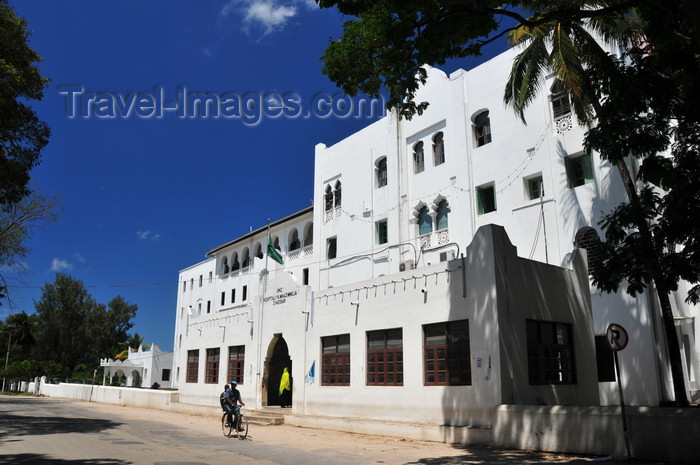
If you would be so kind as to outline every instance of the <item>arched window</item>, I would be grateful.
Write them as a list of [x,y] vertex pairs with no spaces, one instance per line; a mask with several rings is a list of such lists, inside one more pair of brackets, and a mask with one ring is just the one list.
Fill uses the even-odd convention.
[[313,244],[313,223],[308,223],[305,227],[304,242],[304,246],[308,246]]
[[600,265],[601,260],[600,253],[600,245],[601,243],[600,238],[596,230],[591,227],[584,227],[577,232],[575,240],[575,246],[578,248],[586,249],[587,253],[589,274],[593,274],[593,270]]
[[429,210],[427,206],[423,206],[419,211],[418,219],[419,235],[427,234],[432,232],[432,218],[429,214]]
[[433,136],[433,151],[434,165],[436,166],[445,163],[444,138],[444,134],[440,131]]
[[339,180],[335,183],[334,196],[334,204],[337,209],[341,206],[341,197],[342,185],[340,181]]
[[254,250],[254,256],[257,258],[262,259],[263,257],[262,245],[261,243],[257,243]]
[[565,90],[561,81],[557,79],[550,89],[553,114],[555,119],[561,118],[570,114],[571,112],[569,97]]
[[491,142],[491,132],[489,114],[488,109],[478,114],[474,119],[474,131],[477,148],[487,144]]
[[419,141],[414,144],[413,148],[413,152],[414,172],[416,174],[424,171],[424,151],[423,147],[424,145],[422,141]]
[[277,237],[274,237],[273,244],[274,249],[281,251],[279,240],[279,237],[275,236]]
[[242,258],[242,267],[245,268],[249,266],[250,266],[250,257],[249,248],[247,247],[243,249]]
[[232,257],[231,270],[232,272],[240,269],[240,264],[237,252],[234,252]]
[[229,257],[225,256],[222,258],[221,265],[221,273],[223,274],[227,274],[229,273],[229,269],[228,258]]
[[377,187],[378,189],[387,185],[387,161],[386,157],[382,157],[377,161],[376,165]]
[[448,218],[449,208],[447,200],[444,199],[439,202],[437,209],[436,222],[436,230],[440,230],[448,228]]
[[326,188],[325,193],[325,211],[329,211],[333,209],[333,201],[334,203],[333,192],[332,188],[329,183]]
[[290,251],[296,250],[300,248],[301,246],[298,232],[296,228],[294,228],[290,234],[289,237],[289,242],[288,247]]

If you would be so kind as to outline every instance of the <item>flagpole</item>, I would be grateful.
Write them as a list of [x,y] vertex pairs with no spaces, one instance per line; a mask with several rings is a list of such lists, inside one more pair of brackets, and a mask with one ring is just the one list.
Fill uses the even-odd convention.
[[[268,217],[267,228],[267,238],[266,247],[269,245],[270,241],[270,220]],[[267,248],[265,256],[266,257],[265,266],[265,270],[269,269],[268,268],[268,263],[269,253],[267,253]]]
[[[259,319],[258,342],[258,359],[257,363],[258,367],[258,382],[261,398],[258,407],[262,407],[263,403],[262,394],[262,380],[261,378],[263,370],[261,357],[262,353],[262,340],[263,318],[263,312],[269,271],[268,270],[268,260],[269,254],[266,248],[265,259],[265,267],[261,273],[262,285],[262,292],[260,298],[260,312]],[[269,244],[270,238],[270,220],[268,217],[267,228],[267,244]]]

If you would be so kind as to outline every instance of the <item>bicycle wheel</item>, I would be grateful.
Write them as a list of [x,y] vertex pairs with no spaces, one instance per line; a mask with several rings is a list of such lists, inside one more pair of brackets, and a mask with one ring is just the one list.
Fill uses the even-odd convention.
[[224,411],[221,421],[223,435],[226,437],[230,437],[232,431],[232,427],[231,425],[227,425],[227,413],[225,412]]
[[248,432],[248,419],[241,413],[238,420],[237,428],[235,428],[236,432],[238,438],[242,440],[246,439]]

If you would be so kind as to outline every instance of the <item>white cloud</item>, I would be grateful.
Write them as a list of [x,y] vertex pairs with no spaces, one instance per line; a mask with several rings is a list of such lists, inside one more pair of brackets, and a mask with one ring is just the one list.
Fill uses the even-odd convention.
[[86,259],[83,257],[81,253],[77,252],[73,254],[73,256],[74,260],[80,263],[86,263]]
[[72,266],[67,260],[58,258],[54,258],[52,261],[50,271],[55,272],[59,272],[72,269]]
[[151,230],[147,230],[143,231],[137,231],[137,236],[139,240],[148,241],[157,241],[160,239],[161,235],[152,233]]
[[283,28],[291,18],[297,16],[298,12],[298,5],[302,5],[309,9],[318,7],[313,0],[288,0],[283,4],[277,0],[228,0],[224,5],[220,11],[219,16],[223,18],[239,14],[242,18],[242,30],[248,32],[252,26],[262,27],[263,35],[267,35],[275,31]]

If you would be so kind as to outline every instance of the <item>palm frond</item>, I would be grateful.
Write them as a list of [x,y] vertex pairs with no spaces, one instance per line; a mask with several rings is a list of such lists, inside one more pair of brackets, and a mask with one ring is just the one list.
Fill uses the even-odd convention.
[[553,31],[552,40],[552,49],[550,55],[550,59],[552,70],[563,85],[566,91],[578,98],[581,97],[584,84],[585,75],[580,58],[579,50],[570,36],[569,29],[560,23]]
[[594,32],[606,43],[610,44],[614,43],[623,48],[629,48],[639,46],[643,41],[643,26],[640,20],[636,16],[630,15],[607,15],[603,16],[587,18],[582,22],[585,28]]
[[524,111],[527,106],[533,101],[539,90],[542,83],[542,74],[549,70],[547,48],[543,38],[532,39],[527,48],[516,57],[506,86],[506,90],[504,96],[504,104],[511,105],[520,119],[525,123]]

